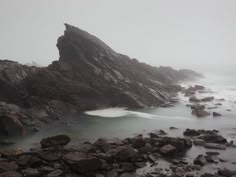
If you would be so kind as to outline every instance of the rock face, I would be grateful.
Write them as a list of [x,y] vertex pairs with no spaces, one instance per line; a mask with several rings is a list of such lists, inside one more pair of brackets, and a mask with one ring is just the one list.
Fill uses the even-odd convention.
[[[203,76],[190,70],[175,70],[169,67],[153,67],[144,63],[140,63],[137,59],[130,59],[128,56],[117,53],[102,41],[96,37],[76,27],[66,24],[66,29],[63,36],[59,37],[57,44],[60,56],[59,61],[55,61],[47,67],[38,67],[21,65],[15,62],[4,60],[0,62],[0,101],[16,105],[24,111],[31,113],[39,119],[44,121],[50,118],[57,118],[63,115],[91,109],[117,106],[135,108],[153,106],[160,106],[170,102],[177,91],[181,91],[181,87],[175,85],[178,81],[195,79]],[[0,124],[7,135],[12,132],[6,129],[8,123],[3,122],[0,116]],[[17,124],[17,129],[21,130],[24,125],[15,121],[14,124]]]

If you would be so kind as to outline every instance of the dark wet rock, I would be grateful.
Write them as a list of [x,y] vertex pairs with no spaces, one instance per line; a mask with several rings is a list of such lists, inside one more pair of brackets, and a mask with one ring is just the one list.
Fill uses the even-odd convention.
[[114,159],[115,158],[120,161],[126,162],[129,161],[135,161],[136,158],[137,160],[137,153],[135,149],[130,146],[127,145],[127,146],[118,147],[115,151],[114,155]]
[[142,136],[137,136],[139,137],[136,137],[132,139],[131,140],[132,145],[134,148],[138,148],[137,149],[145,146],[146,142],[143,138]]
[[213,109],[217,109],[219,107],[215,106],[213,106],[211,107],[206,108],[210,110]]
[[47,177],[61,177],[59,176],[63,175],[64,172],[62,170],[58,169],[59,170],[55,170],[47,174]]
[[217,175],[209,173],[205,173],[200,176],[202,177],[219,177]]
[[204,90],[206,88],[204,86],[196,85],[193,87],[192,86],[186,89],[185,88],[182,92],[186,95],[185,96],[189,97],[194,95],[196,91]]
[[41,174],[38,169],[30,168],[28,168],[21,171],[21,173],[22,173],[24,177],[40,177],[41,175]]
[[210,143],[205,143],[204,147],[209,149],[213,149],[226,150],[226,146],[222,144]]
[[165,156],[172,155],[177,151],[176,147],[175,147],[172,145],[168,144],[163,146],[160,148],[160,153]]
[[[151,154],[149,155],[148,156],[148,160],[153,163],[157,161],[157,157]],[[167,149],[163,150],[166,152],[165,150]]]
[[216,156],[221,154],[218,152],[213,151],[209,151],[205,153],[208,155],[213,155]]
[[169,127],[170,130],[177,130],[179,128],[175,127]]
[[219,133],[219,131],[214,129],[212,130],[207,130],[201,129],[197,131],[201,134],[205,134],[207,135],[211,134],[209,135],[214,135],[218,133]]
[[40,143],[42,147],[42,148],[55,147],[67,145],[70,141],[71,139],[66,135],[56,135],[58,136],[54,136],[43,139]]
[[192,174],[186,174],[185,177],[194,177],[196,175]]
[[186,129],[183,134],[185,135],[183,136],[199,136],[200,134],[197,130],[191,129]]
[[102,161],[100,159],[92,157],[90,157],[85,154],[77,152],[73,152],[66,154],[63,158],[67,164],[71,167],[73,171],[80,173],[95,172],[93,171],[101,170],[103,167]]
[[214,105],[218,106],[222,106],[222,103],[217,103]]
[[82,143],[84,144],[73,145],[67,146],[69,147],[64,147],[64,150],[69,151],[76,151],[80,152],[88,154],[86,153],[95,153],[97,149],[98,148],[93,145],[94,144],[86,143]]
[[120,163],[120,165],[121,169],[125,172],[132,172],[136,170],[136,168],[134,164],[130,162],[124,162]]
[[229,109],[226,109],[226,111],[231,112],[233,110]]
[[117,171],[113,170],[112,170],[107,173],[107,177],[119,177],[119,175]]
[[125,143],[120,140],[121,139],[116,138],[108,139],[103,138],[99,138],[99,139],[95,141],[93,145],[98,148],[104,152],[108,152],[109,150],[114,148],[118,146],[120,146],[124,144]]
[[222,115],[222,114],[215,112],[213,112],[213,117],[221,117]]
[[196,110],[192,110],[192,115],[194,115],[201,118],[201,117],[205,117],[210,115],[210,113],[204,110],[200,109],[194,109]]
[[223,176],[226,177],[233,177],[231,176],[236,175],[236,171],[228,170],[230,169],[221,169],[217,171],[219,172],[218,173]]
[[194,160],[194,164],[203,166],[206,165],[207,161],[204,155],[201,155],[197,156]]
[[227,141],[223,136],[216,134],[206,134],[199,137],[199,139],[201,139],[208,143],[216,143],[223,144],[227,143]]
[[159,138],[159,135],[155,133],[151,132],[152,133],[149,133],[150,138]]
[[142,154],[147,154],[152,152],[155,151],[155,147],[154,149],[153,147],[150,143],[146,143],[144,147],[138,149],[138,152]]
[[47,166],[43,166],[39,168],[39,171],[43,174],[47,174],[55,170],[54,168]]
[[206,102],[210,102],[214,100],[214,97],[204,97],[206,98],[202,98],[201,101]]
[[0,102],[0,135],[5,136],[13,136],[26,135],[28,131],[33,132],[33,129],[37,126],[33,124],[37,122],[37,118],[34,116],[21,109],[21,108],[15,105],[11,104],[7,104],[3,102]]
[[205,156],[205,157],[207,161],[207,162],[212,163],[219,163],[220,159],[216,156],[210,155],[209,155]]
[[194,145],[199,146],[204,146],[205,145],[205,141],[200,139],[194,139],[193,142]]
[[192,102],[198,102],[202,101],[194,96],[193,96],[189,98],[189,101]]
[[14,162],[3,162],[5,161],[1,162],[0,160],[0,172],[13,171],[18,169],[19,167],[16,162],[12,161]]
[[24,177],[18,172],[14,171],[10,171],[8,172],[0,173],[0,177]]
[[60,160],[61,158],[61,154],[57,152],[53,151],[55,152],[49,151],[43,151],[45,152],[40,152],[39,154],[41,159],[51,162]]
[[160,135],[167,135],[167,134],[164,130],[160,130],[156,132]]
[[22,166],[26,166],[34,168],[37,167],[41,166],[43,164],[42,160],[37,157],[38,156],[30,155],[21,155],[18,159],[17,161],[18,165]]
[[204,90],[206,88],[204,86],[200,85],[195,85],[194,87],[196,91],[199,90],[197,91],[201,90]]
[[197,104],[193,104],[195,105],[190,105],[191,109],[194,110],[204,110],[205,109],[205,105]]
[[176,148],[177,152],[181,152],[186,150],[192,147],[192,141],[190,139],[184,138],[174,138],[168,137],[164,137],[160,140],[159,141],[160,148],[161,147],[165,145],[168,145],[169,144],[175,147]]

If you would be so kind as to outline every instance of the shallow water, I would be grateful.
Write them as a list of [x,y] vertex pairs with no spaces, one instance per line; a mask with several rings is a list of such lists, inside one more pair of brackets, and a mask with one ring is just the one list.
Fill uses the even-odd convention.
[[[197,118],[191,115],[191,109],[185,106],[188,104],[188,99],[181,94],[178,97],[180,101],[173,106],[175,107],[165,108],[154,108],[134,110],[130,110],[123,108],[112,108],[103,110],[89,111],[73,117],[67,117],[64,119],[46,127],[39,132],[31,136],[19,139],[12,139],[17,143],[10,148],[14,148],[18,147],[25,150],[31,147],[37,146],[39,141],[44,137],[59,134],[65,134],[69,135],[74,143],[85,141],[93,141],[101,137],[127,137],[142,133],[145,134],[155,130],[163,129],[173,136],[182,136],[183,131],[185,128],[206,129],[217,129],[230,140],[236,140],[236,102],[236,82],[234,78],[224,77],[217,77],[209,75],[209,77],[193,84],[200,84],[205,86],[213,91],[212,93],[199,94],[198,97],[213,96],[217,99],[225,98],[225,101],[219,101],[215,100],[210,103],[205,103],[209,106],[215,106],[216,103],[222,103],[222,106],[218,106],[218,108],[213,110],[209,110],[210,112],[215,111],[220,113],[224,116],[218,118],[214,118],[211,116],[204,118]],[[178,130],[168,130],[172,126],[179,128]],[[193,83],[183,83],[183,85],[190,85]],[[227,109],[231,109],[233,111],[227,111]]]

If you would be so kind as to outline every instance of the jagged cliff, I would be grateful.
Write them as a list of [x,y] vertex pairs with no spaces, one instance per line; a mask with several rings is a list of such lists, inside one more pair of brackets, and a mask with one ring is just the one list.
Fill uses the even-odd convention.
[[42,68],[26,66],[15,62],[4,60],[0,60],[0,103],[0,126],[3,131],[0,133],[7,135],[12,133],[12,127],[18,127],[20,132],[25,132],[24,128],[33,125],[33,120],[44,122],[51,118],[57,118],[62,115],[91,109],[95,109],[118,106],[134,108],[153,106],[159,106],[171,101],[174,95],[179,91],[180,87],[175,85],[180,81],[195,79],[202,76],[194,71],[186,70],[175,70],[169,67],[153,67],[144,63],[140,63],[137,59],[131,59],[127,56],[116,52],[102,41],[94,36],[80,29],[65,23],[66,29],[63,36],[59,37],[57,44],[59,50],[60,58],[47,67]]

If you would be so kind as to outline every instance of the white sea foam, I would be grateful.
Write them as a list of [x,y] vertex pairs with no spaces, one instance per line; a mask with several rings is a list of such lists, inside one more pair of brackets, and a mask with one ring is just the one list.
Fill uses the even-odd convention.
[[171,116],[159,115],[147,113],[142,112],[134,111],[127,110],[127,108],[106,108],[108,109],[96,110],[88,111],[84,112],[85,114],[93,116],[97,116],[105,118],[115,118],[128,116],[132,116],[140,118],[151,119],[173,119],[184,120],[188,120],[190,119],[186,117],[176,116]]

